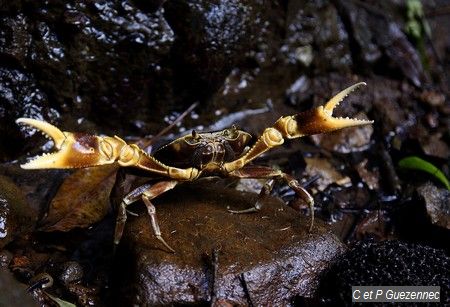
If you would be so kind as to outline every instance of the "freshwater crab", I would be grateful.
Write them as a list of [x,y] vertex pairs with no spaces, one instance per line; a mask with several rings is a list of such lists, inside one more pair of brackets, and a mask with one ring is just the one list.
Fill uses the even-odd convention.
[[134,167],[165,179],[153,184],[145,184],[133,190],[124,197],[118,210],[114,239],[115,247],[120,242],[127,217],[126,207],[142,198],[147,208],[154,234],[161,243],[172,252],[174,251],[163,238],[157,220],[155,207],[150,200],[175,187],[179,182],[192,181],[202,177],[212,176],[242,178],[263,178],[267,179],[253,207],[241,211],[228,210],[232,213],[244,213],[258,211],[262,205],[262,198],[270,192],[274,184],[274,179],[284,180],[294,192],[308,203],[311,211],[310,231],[314,222],[313,197],[290,175],[270,167],[251,165],[247,165],[269,149],[283,144],[285,138],[291,139],[309,135],[328,132],[347,127],[371,124],[373,121],[336,117],[331,116],[335,108],[351,91],[366,83],[360,82],[349,87],[338,93],[323,106],[293,115],[279,118],[272,127],[267,128],[251,147],[247,146],[251,138],[250,134],[235,127],[216,132],[202,133],[192,132],[161,147],[150,155],[135,144],[128,144],[120,137],[98,136],[81,133],[64,132],[47,122],[26,118],[20,118],[15,122],[28,125],[48,135],[53,141],[57,151],[39,156],[20,166],[25,169],[72,168],[91,167],[115,163],[123,167]]

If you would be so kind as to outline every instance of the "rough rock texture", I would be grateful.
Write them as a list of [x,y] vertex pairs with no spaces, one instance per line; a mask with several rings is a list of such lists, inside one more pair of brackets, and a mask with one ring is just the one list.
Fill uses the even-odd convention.
[[[212,294],[216,299],[242,305],[247,304],[249,300],[256,305],[268,302],[278,305],[285,305],[294,295],[311,296],[316,288],[319,274],[327,267],[335,256],[343,252],[343,246],[335,236],[325,230],[321,223],[317,222],[312,233],[308,233],[310,219],[288,207],[278,199],[269,198],[260,213],[235,215],[227,212],[226,207],[243,209],[251,206],[256,195],[223,188],[193,187],[182,186],[155,201],[161,229],[166,240],[176,251],[175,255],[164,251],[163,246],[155,239],[150,228],[149,218],[144,211],[138,218],[129,217],[123,242],[122,251],[132,255],[119,261],[126,277],[120,279],[121,296],[126,297],[126,304],[132,302],[140,305],[159,304],[192,303],[210,301]],[[218,258],[216,264],[217,276],[213,278],[214,266],[211,259],[212,249],[218,249]],[[246,295],[244,283],[249,291]]]
[[327,271],[321,281],[318,296],[326,306],[351,306],[351,285],[386,285],[409,286],[430,285],[441,286],[441,304],[447,306],[450,302],[450,257],[442,250],[416,244],[410,244],[398,241],[387,241],[383,242],[361,242],[340,257]]
[[[0,127],[0,141],[5,142],[22,139],[14,120],[18,117],[31,117],[56,122],[62,117],[65,121],[97,125],[105,133],[156,133],[164,123],[164,118],[168,113],[182,110],[197,100],[204,105],[214,91],[218,89],[234,66],[245,59],[256,44],[267,43],[266,33],[280,28],[272,25],[275,18],[264,11],[265,5],[249,1],[151,1],[73,1],[67,2],[55,1],[39,2],[24,0],[13,4],[2,1],[0,9],[0,119],[6,123]],[[20,143],[11,148],[0,148],[0,162],[16,156],[21,147]],[[270,14],[279,15],[282,10],[279,5],[275,4]]]
[[36,216],[30,208],[25,197],[19,187],[14,184],[9,178],[0,175],[0,249],[1,249],[19,235],[28,232],[33,228],[36,221]]
[[433,185],[433,184],[429,182],[417,188],[417,191],[424,200],[427,212],[430,217],[432,223],[445,228],[450,229],[450,191],[444,189],[440,189]]
[[19,282],[15,279],[12,273],[2,267],[0,270],[0,306],[11,306],[15,305],[26,306],[39,306],[26,291],[26,285]]

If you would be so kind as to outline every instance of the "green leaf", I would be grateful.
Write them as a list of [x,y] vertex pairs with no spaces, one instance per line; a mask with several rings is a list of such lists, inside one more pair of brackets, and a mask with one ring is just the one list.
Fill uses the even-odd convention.
[[67,301],[63,300],[51,295],[50,294],[46,292],[46,295],[52,300],[60,307],[75,307],[77,306]]
[[448,180],[442,171],[440,171],[437,167],[430,163],[418,157],[415,156],[412,156],[401,159],[398,164],[400,168],[418,170],[426,172],[432,175],[442,183],[443,183],[448,190],[450,190],[450,184]]

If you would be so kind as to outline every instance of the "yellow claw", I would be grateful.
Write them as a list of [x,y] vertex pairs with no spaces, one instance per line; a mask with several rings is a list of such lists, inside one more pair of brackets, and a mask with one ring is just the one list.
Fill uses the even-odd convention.
[[119,158],[121,149],[127,144],[123,140],[117,137],[102,137],[81,133],[64,132],[52,125],[43,121],[27,118],[18,118],[15,123],[29,125],[38,130],[51,138],[57,151],[53,153],[46,153],[33,159],[27,163],[20,165],[24,169],[37,169],[60,168],[80,168],[114,163]]
[[52,138],[54,144],[57,149],[60,149],[66,137],[63,132],[56,127],[46,122],[34,119],[28,118],[20,118],[16,120],[17,125],[18,124],[25,124],[39,130],[39,131],[43,132],[47,135]]
[[361,86],[365,86],[368,85],[364,82],[360,82],[348,87],[337,94],[332,98],[325,104],[324,109],[325,111],[330,113],[330,117],[335,107],[339,105],[340,102],[352,92],[356,89]]
[[360,82],[349,87],[343,90],[330,99],[326,104],[315,109],[309,110],[295,115],[282,117],[275,123],[274,127],[282,133],[284,137],[291,139],[314,134],[325,133],[344,128],[363,125],[371,124],[374,122],[370,120],[363,120],[351,118],[334,117],[333,112],[334,110],[344,98],[357,88],[367,83],[363,82]]
[[346,117],[346,118],[339,117],[337,118],[332,116],[333,110],[338,106],[340,102],[352,92],[356,89],[361,86],[365,86],[367,84],[364,82],[360,82],[353,85],[343,90],[337,94],[326,103],[323,107],[319,107],[319,113],[323,113],[323,120],[327,120],[329,124],[334,130],[349,127],[370,124],[374,122],[370,120],[363,120]]

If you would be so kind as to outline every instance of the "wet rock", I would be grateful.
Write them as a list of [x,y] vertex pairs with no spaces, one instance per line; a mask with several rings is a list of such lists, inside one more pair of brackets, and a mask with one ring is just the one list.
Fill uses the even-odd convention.
[[1,267],[0,272],[0,306],[12,306],[16,305],[25,306],[39,306],[39,304],[33,300],[32,296],[28,294],[26,290],[27,286],[17,281],[13,274],[6,269]]
[[418,52],[410,42],[397,23],[393,22],[386,23],[381,26],[374,28],[379,43],[384,49],[387,56],[391,59],[393,67],[398,67],[405,77],[411,81],[415,86],[419,87],[422,85],[423,73],[423,67]]
[[24,14],[19,14],[9,17],[4,17],[0,25],[0,57],[7,59],[14,64],[11,66],[23,66],[25,65],[24,61],[27,55],[31,40],[31,35],[29,31],[28,21]]
[[450,191],[443,189],[438,188],[434,185],[429,182],[417,188],[417,192],[421,198],[425,201],[426,210],[430,218],[432,223],[441,227],[445,228],[450,229]]
[[362,3],[362,2],[357,3],[345,1],[336,1],[335,3],[342,18],[351,36],[349,40],[352,47],[352,56],[356,62],[367,66],[371,66],[376,69],[376,64],[385,56],[386,58],[383,64],[389,70],[398,70],[417,87],[421,86],[423,78],[423,67],[418,52],[409,40],[400,27],[400,18],[392,16],[386,17],[386,11],[392,12],[396,10],[404,10],[404,7],[394,7],[398,4],[392,1],[381,4]]
[[320,217],[328,222],[331,226],[335,234],[344,241],[354,234],[355,228],[354,228],[361,216],[369,206],[370,194],[367,188],[362,185],[358,184],[347,187],[335,186],[331,186],[322,192],[315,195],[316,203],[320,204]]
[[0,268],[7,268],[12,259],[13,256],[12,253],[4,249],[0,251]]
[[155,133],[160,130],[165,115],[173,110],[180,111],[196,101],[204,105],[221,85],[228,74],[238,65],[272,63],[273,53],[277,52],[284,25],[283,17],[285,8],[274,2],[268,10],[264,3],[248,1],[213,2],[209,1],[116,1],[86,2],[77,0],[70,3],[53,1],[49,4],[27,1],[23,4],[1,6],[6,21],[0,27],[0,58],[13,59],[14,65],[0,65],[2,69],[18,69],[26,75],[32,75],[52,106],[67,120],[95,122],[105,134]]
[[37,218],[37,216],[30,208],[25,197],[19,187],[14,184],[9,178],[0,175],[0,249],[20,235],[30,231],[34,228]]
[[332,68],[338,70],[348,70],[352,62],[348,44],[348,34],[340,17],[339,16],[335,7],[332,3],[321,1],[289,1],[286,19],[286,39],[281,49],[281,53],[285,58],[285,62],[292,64],[300,64],[305,67],[309,67],[312,63],[321,70]]
[[418,136],[420,144],[425,154],[429,156],[432,156],[444,159],[448,159],[450,156],[450,148],[448,144],[443,140],[444,138],[441,133],[432,134],[430,135],[428,131],[423,131],[423,134]]
[[410,244],[398,241],[385,241],[380,243],[370,242],[361,242],[340,257],[324,275],[321,281],[318,296],[324,305],[335,306],[351,306],[351,286],[358,285],[391,285],[404,286],[435,285],[441,287],[441,305],[448,305],[450,301],[450,274],[450,257],[446,255],[444,251],[416,244]]
[[0,57],[10,60],[11,65],[0,65],[12,74],[16,68],[27,76],[33,75],[39,88],[61,114],[69,114],[76,118],[94,120],[102,125],[113,120],[126,118],[132,129],[134,120],[144,120],[154,115],[158,118],[157,110],[153,104],[155,92],[164,93],[168,91],[154,89],[161,86],[166,87],[160,76],[163,59],[169,54],[175,36],[163,15],[164,9],[156,2],[152,9],[146,7],[144,12],[131,1],[86,3],[82,1],[67,3],[52,1],[51,5],[38,3],[29,3],[23,7],[6,6],[4,11],[5,21],[0,28]]
[[[252,1],[238,1],[216,2],[198,0],[189,2],[181,1],[166,1],[165,6],[165,15],[177,38],[174,43],[173,52],[173,57],[175,88],[175,100],[192,101],[197,98],[202,102],[221,86],[227,76],[235,66],[243,63],[246,58],[251,58],[258,63],[263,64],[270,61],[270,54],[266,54],[267,50],[272,42],[268,36],[278,36],[278,21],[275,17],[283,11],[275,2],[272,7],[267,13],[265,4]],[[197,92],[191,92],[194,87]]]
[[358,241],[364,240],[370,238],[379,241],[390,239],[392,239],[392,232],[390,228],[390,224],[391,220],[387,212],[380,210],[369,212],[364,218],[359,221],[354,230],[355,232],[355,236]]
[[78,305],[83,306],[96,306],[101,305],[101,303],[99,297],[99,292],[100,292],[98,288],[92,286],[90,287],[86,287],[79,284],[70,284],[68,285],[67,286],[67,291],[77,298]]
[[[65,111],[74,112],[77,117],[88,118],[106,126],[108,122],[126,122],[131,124],[126,128],[131,129],[135,120],[145,120],[149,115],[148,111],[156,112],[147,96],[159,91],[154,90],[161,85],[157,77],[161,68],[162,60],[169,52],[174,39],[173,32],[163,16],[163,8],[151,13],[142,11],[130,1],[115,2],[107,1],[86,4],[80,0],[71,4],[57,3],[51,9],[44,12],[39,20],[36,38],[33,43],[34,59],[39,68],[39,80],[41,85],[59,104]],[[59,21],[66,30],[64,34],[57,32]]]
[[444,105],[445,103],[445,95],[437,91],[429,90],[424,90],[420,95],[420,99],[425,103],[433,107],[440,107]]
[[[343,252],[343,245],[317,220],[313,232],[308,234],[310,218],[303,217],[280,201],[270,197],[259,213],[234,215],[226,211],[227,206],[237,210],[251,207],[257,195],[228,189],[199,186],[181,186],[155,201],[160,224],[165,240],[176,249],[175,255],[162,250],[165,249],[153,236],[147,214],[143,213],[137,218],[129,217],[122,243],[122,258],[118,262],[125,270],[126,278],[120,278],[120,295],[126,298],[125,304],[132,303],[142,305],[208,302],[214,296],[218,302],[225,300],[233,304],[243,305],[248,304],[249,298],[256,306],[271,301],[274,305],[286,304],[294,295],[311,296],[315,289],[318,275],[327,267],[334,257]],[[218,257],[215,269],[211,261],[211,252],[214,248],[218,250]],[[212,272],[216,272],[214,280]]]
[[[28,117],[40,119],[49,120],[53,118],[57,115],[56,111],[48,106],[45,93],[39,88],[33,75],[17,69],[4,68],[0,66],[0,120],[2,124],[0,127],[0,142],[3,146],[0,147],[0,162],[8,160],[19,154],[22,145],[20,140],[23,140],[23,136],[20,132],[18,125],[15,124],[15,120],[19,117]],[[26,138],[29,139],[29,134]]]
[[80,281],[83,276],[83,269],[81,265],[78,262],[74,261],[68,261],[62,265],[62,271],[59,276],[59,280],[64,284],[66,285]]

